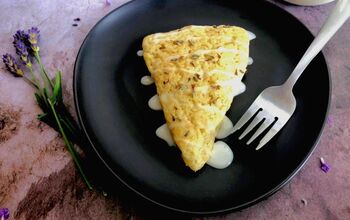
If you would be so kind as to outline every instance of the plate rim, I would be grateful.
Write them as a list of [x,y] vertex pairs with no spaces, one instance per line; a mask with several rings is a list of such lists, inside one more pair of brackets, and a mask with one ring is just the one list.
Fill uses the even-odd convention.
[[[113,13],[122,8],[138,0],[131,0],[117,7],[105,15],[89,30],[80,46],[75,59],[73,71],[73,91],[75,111],[76,111],[79,124],[84,134],[94,151],[105,166],[120,182],[130,190],[140,196],[147,201],[166,209],[184,214],[197,215],[199,216],[221,214],[238,211],[247,208],[256,204],[259,202],[268,198],[277,192],[291,180],[304,166],[309,159],[316,148],[317,147],[324,130],[326,124],[326,120],[329,114],[332,94],[332,77],[329,70],[330,70],[328,61],[322,50],[317,56],[321,56],[323,59],[326,67],[328,79],[328,90],[327,105],[324,118],[320,130],[311,147],[310,150],[298,166],[279,184],[264,194],[250,201],[237,206],[213,211],[193,211],[176,208],[163,204],[143,194],[131,186],[117,174],[113,170],[103,158],[95,146],[88,133],[83,121],[81,111],[79,105],[79,101],[77,89],[78,85],[77,78],[77,65],[82,49],[92,33],[100,23]],[[264,3],[276,8],[277,8],[295,19],[314,37],[315,36],[306,25],[302,22],[294,15],[280,6],[278,3],[273,3],[269,1],[264,1]]]

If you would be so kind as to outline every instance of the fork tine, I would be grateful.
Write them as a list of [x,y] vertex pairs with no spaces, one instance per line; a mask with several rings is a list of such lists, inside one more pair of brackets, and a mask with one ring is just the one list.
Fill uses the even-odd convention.
[[252,104],[239,120],[234,126],[233,128],[233,132],[237,131],[238,130],[253,116],[259,109],[257,108]]
[[259,118],[259,113],[258,113],[253,120],[245,130],[239,137],[238,139],[240,140],[246,136],[253,128],[257,126],[257,124],[264,118],[260,117]]
[[248,145],[252,142],[266,129],[270,126],[273,121],[273,120],[267,118],[266,117],[264,121],[258,129],[247,142]]
[[287,121],[283,122],[278,120],[277,121],[268,132],[261,140],[256,148],[256,150],[259,150],[261,148],[275,136],[281,129]]

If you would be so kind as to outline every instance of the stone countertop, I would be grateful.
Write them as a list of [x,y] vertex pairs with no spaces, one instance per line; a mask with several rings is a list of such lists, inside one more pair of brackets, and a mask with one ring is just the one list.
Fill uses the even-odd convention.
[[[131,204],[126,202],[118,196],[104,196],[99,193],[88,191],[75,169],[70,156],[66,150],[62,141],[56,132],[36,119],[36,114],[40,112],[33,98],[33,90],[21,80],[6,73],[4,66],[1,63],[0,76],[0,207],[10,208],[11,219],[137,219],[161,217],[153,213],[141,212]],[[329,117],[318,146],[302,170],[284,187],[268,199],[242,211],[225,215],[207,217],[210,219],[350,219],[350,126],[348,122],[350,117],[350,61],[350,24],[349,20],[327,45],[323,51],[327,61],[332,79],[333,91]],[[123,4],[127,0],[111,0],[111,5],[106,5],[104,0],[77,0],[73,1],[59,0],[52,1],[32,0],[2,0],[0,6],[0,53],[12,52],[12,35],[16,30],[36,26],[40,28],[43,38],[41,45],[44,62],[50,72],[60,69],[63,73],[64,97],[72,112],[74,112],[72,89],[72,77],[75,58],[79,48],[87,33],[98,20],[115,8]],[[300,7],[273,1],[273,2],[291,13],[303,22],[315,35],[334,4],[314,7]],[[319,169],[319,159],[322,155],[330,165],[332,170],[326,174]],[[72,20],[77,17],[82,18],[78,23]],[[79,26],[72,26],[75,22]]]

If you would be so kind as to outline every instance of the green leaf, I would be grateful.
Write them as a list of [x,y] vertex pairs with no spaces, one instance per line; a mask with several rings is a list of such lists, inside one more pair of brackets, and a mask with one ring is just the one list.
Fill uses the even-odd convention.
[[44,110],[48,108],[48,107],[44,97],[43,98],[40,94],[36,93],[33,95],[35,95],[36,101],[41,109],[44,111],[46,111]]
[[51,127],[53,127],[51,122],[50,121],[49,114],[45,113],[42,113],[37,115],[37,119],[45,123]]
[[43,102],[43,100],[41,96],[37,93],[33,94],[35,95],[36,101],[40,107],[42,106]]
[[62,72],[58,71],[56,73],[55,79],[55,83],[53,91],[53,95],[51,101],[54,103],[58,103],[62,101],[62,95],[61,78],[61,73]]
[[73,160],[81,175],[87,185],[89,189],[92,189],[92,186],[86,176],[81,165],[80,164],[79,155],[76,151],[72,143],[68,138],[65,131],[62,126],[59,116],[56,111],[55,107],[49,98],[48,100],[47,100],[52,111],[54,117],[65,144],[73,159]]
[[42,120],[49,114],[45,113],[41,113],[43,114],[38,114],[37,117],[37,119]]
[[47,100],[49,97],[49,93],[47,89],[48,88],[43,88],[43,97],[44,95],[43,99]]

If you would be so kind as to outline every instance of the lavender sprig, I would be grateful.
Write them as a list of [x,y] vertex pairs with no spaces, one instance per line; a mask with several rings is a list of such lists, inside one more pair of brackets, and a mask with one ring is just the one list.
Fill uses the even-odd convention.
[[50,86],[52,90],[54,86],[54,85],[52,81],[49,77],[47,72],[42,63],[40,55],[40,46],[39,48],[40,33],[39,29],[37,27],[33,27],[29,29],[28,30],[26,34],[23,30],[17,31],[14,37],[15,39],[16,34],[19,33],[23,33],[25,34],[19,36],[22,37],[23,41],[28,47],[28,51],[36,60],[41,70],[41,74],[43,79],[44,87],[48,87],[48,83]]
[[13,56],[9,54],[4,54],[6,55],[3,55],[2,59],[4,63],[6,68],[13,76],[18,77],[23,77],[24,79],[25,80],[33,86],[37,88],[37,86],[36,82],[30,79],[25,76],[24,77],[24,73],[20,66],[20,65]]
[[40,90],[41,88],[41,86],[39,80],[36,78],[32,68],[31,55],[30,50],[31,52],[30,43],[28,40],[30,35],[26,34],[23,30],[18,30],[13,37],[14,37],[13,45],[14,45],[16,52],[16,53],[20,58],[20,59],[25,66],[29,69],[31,76],[32,79],[31,79],[36,85]]
[[38,28],[36,27],[32,27],[32,28],[28,30],[28,35],[27,33],[28,39],[28,41],[33,52],[33,55],[35,52],[39,52],[40,49],[38,45],[40,37],[40,32]]
[[[16,52],[23,64],[30,72],[32,79],[27,78],[24,71],[14,57],[9,54],[3,55],[3,61],[8,71],[15,76],[20,77],[24,79],[36,88],[35,96],[37,104],[39,105],[43,113],[38,115],[38,119],[52,127],[62,135],[64,142],[74,161],[81,175],[89,189],[93,189],[80,164],[79,155],[76,151],[73,145],[73,142],[77,143],[81,143],[81,131],[70,114],[63,102],[61,79],[61,72],[57,71],[53,82],[49,77],[41,61],[39,44],[40,32],[38,28],[33,27],[26,32],[22,30],[20,30],[15,33],[13,42]],[[40,78],[36,76],[32,67],[35,60],[40,68]],[[36,59],[32,59],[33,56]]]
[[17,77],[21,77],[25,74],[23,74],[23,70],[19,67],[19,65],[16,60],[13,56],[9,54],[4,54],[2,58],[7,70],[12,74]]

